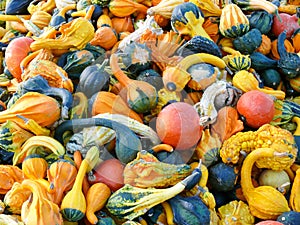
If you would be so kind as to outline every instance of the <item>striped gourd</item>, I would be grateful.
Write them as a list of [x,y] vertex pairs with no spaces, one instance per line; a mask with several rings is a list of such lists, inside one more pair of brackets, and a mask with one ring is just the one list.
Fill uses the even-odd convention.
[[239,7],[235,4],[228,4],[222,9],[222,13],[220,18],[219,29],[220,33],[224,36],[228,38],[235,38],[241,36],[249,31],[250,27],[248,18],[246,16]]

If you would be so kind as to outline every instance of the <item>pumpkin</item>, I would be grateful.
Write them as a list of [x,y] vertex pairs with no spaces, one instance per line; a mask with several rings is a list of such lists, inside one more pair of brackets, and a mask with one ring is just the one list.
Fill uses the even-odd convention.
[[109,159],[105,160],[95,167],[91,175],[89,173],[88,180],[91,185],[98,183],[103,183],[107,185],[110,189],[110,190],[114,192],[124,186],[124,177],[123,179],[124,166],[118,159],[112,158],[113,159]]
[[132,23],[132,18],[129,16],[125,17],[114,17],[111,19],[112,27],[118,33],[124,32],[128,32],[132,33],[134,30],[133,21]]
[[222,35],[228,38],[235,38],[243,35],[248,32],[250,28],[248,19],[241,9],[240,7],[235,4],[228,4],[222,9],[222,13],[220,17],[219,30]]
[[259,29],[262,34],[268,34],[272,27],[273,19],[273,15],[264,10],[257,10],[259,11],[254,11],[250,14],[249,21],[250,26],[251,30],[253,28]]
[[28,37],[18,37],[9,42],[9,43],[6,49],[5,54],[5,61],[7,68],[12,75],[19,81],[21,81],[21,76],[22,72],[20,66],[21,61],[31,52],[30,44],[34,41],[32,38]]
[[192,106],[187,103],[181,102],[175,102],[168,105],[159,112],[156,122],[156,127],[157,133],[163,143],[170,144],[175,148],[181,150],[188,149],[196,145],[201,137],[203,126],[202,128],[199,124],[200,117],[196,111]]
[[94,36],[94,37],[90,42],[92,45],[96,45],[102,47],[107,50],[111,49],[117,42],[118,41],[118,37],[116,31],[112,28],[107,26],[103,26],[98,28],[97,29]]
[[264,124],[271,122],[274,116],[275,112],[274,102],[272,98],[268,95],[260,91],[256,90],[252,90],[243,94],[239,99],[237,103],[237,109],[239,114],[245,119],[245,123],[249,126],[253,128],[258,128]]

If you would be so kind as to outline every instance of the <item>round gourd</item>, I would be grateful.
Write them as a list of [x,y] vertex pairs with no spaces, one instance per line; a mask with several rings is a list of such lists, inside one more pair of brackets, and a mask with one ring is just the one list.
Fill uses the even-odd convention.
[[219,163],[209,168],[209,173],[208,182],[212,189],[216,191],[224,191],[222,192],[233,190],[236,181],[237,175],[235,172],[233,167],[226,164],[222,162],[219,162]]
[[279,85],[281,81],[281,77],[279,72],[277,70],[273,69],[266,69],[260,73],[261,77],[262,80],[264,85],[271,88],[276,89]]
[[21,81],[21,76],[22,72],[20,66],[21,61],[26,57],[31,50],[30,48],[30,44],[34,41],[32,38],[21,36],[23,37],[17,37],[11,41],[9,43],[6,49],[5,54],[5,61],[7,68],[12,75],[20,81]]
[[179,150],[183,150],[188,149],[196,145],[201,137],[203,128],[199,124],[200,117],[192,105],[182,102],[175,102],[166,106],[158,115],[156,123],[156,127],[157,133],[163,143],[170,144],[175,148]]
[[[281,191],[280,187],[281,187],[285,189],[285,192],[288,192],[290,188],[290,180],[288,174],[284,171],[276,171],[267,169],[262,172],[259,177],[259,185],[262,186],[271,186]],[[281,185],[283,185],[286,184],[284,187]]]
[[271,122],[274,116],[275,112],[274,102],[273,100],[269,95],[257,90],[253,90],[242,94],[237,103],[237,109],[239,114],[244,118],[246,125],[247,125],[252,128],[258,128],[264,124]]
[[164,86],[162,78],[160,74],[154,70],[152,69],[148,69],[141,72],[140,73],[137,77],[136,79],[142,81],[148,82],[149,83],[156,88],[157,91],[161,89]]
[[264,10],[258,10],[260,11],[255,11],[251,13],[249,18],[250,28],[255,28],[259,30],[263,34],[267,34],[271,29],[273,21],[273,15]]
[[277,221],[285,225],[298,225],[300,220],[300,212],[293,211],[283,212],[279,217],[278,215]]

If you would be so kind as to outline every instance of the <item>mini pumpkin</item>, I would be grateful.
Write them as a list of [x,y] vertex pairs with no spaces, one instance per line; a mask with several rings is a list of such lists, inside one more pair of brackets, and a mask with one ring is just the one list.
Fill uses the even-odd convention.
[[96,45],[102,47],[107,50],[111,49],[116,43],[117,43],[118,39],[116,31],[112,28],[108,26],[100,26],[96,31],[94,37],[90,42],[92,45]]

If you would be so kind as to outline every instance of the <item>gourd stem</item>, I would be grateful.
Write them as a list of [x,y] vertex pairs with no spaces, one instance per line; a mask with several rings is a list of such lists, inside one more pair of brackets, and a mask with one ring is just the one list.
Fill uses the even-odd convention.
[[126,87],[127,86],[131,83],[133,82],[121,69],[118,64],[118,56],[114,54],[112,54],[110,58],[110,66],[113,74],[122,85],[122,86]]

